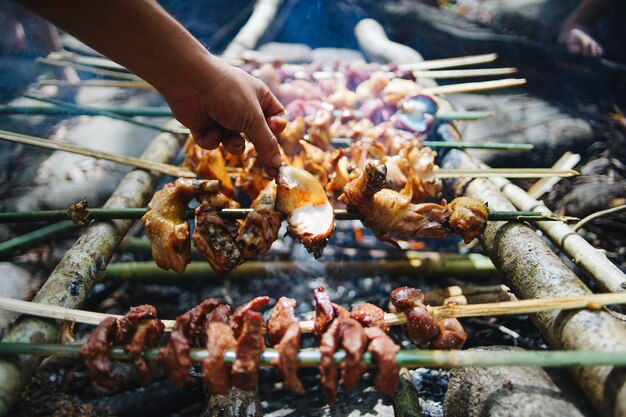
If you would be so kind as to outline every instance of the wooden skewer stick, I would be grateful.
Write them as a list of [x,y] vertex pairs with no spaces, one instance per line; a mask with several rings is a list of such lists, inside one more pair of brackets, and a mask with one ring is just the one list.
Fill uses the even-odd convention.
[[423,91],[424,94],[450,94],[471,92],[520,86],[526,83],[526,79],[507,78],[506,79],[478,82],[474,82],[455,84],[425,88]]
[[184,168],[168,164],[158,163],[137,158],[110,153],[86,148],[66,142],[47,140],[25,135],[18,134],[11,132],[0,130],[0,139],[39,147],[49,149],[67,152],[98,158],[132,166],[143,169],[154,171],[173,176],[180,177],[196,177],[196,174]]
[[403,71],[430,70],[445,68],[451,68],[471,65],[494,62],[498,56],[494,53],[489,54],[485,54],[450,58],[439,59],[398,65],[398,68]]
[[[492,316],[536,313],[545,311],[579,309],[584,308],[597,310],[606,305],[615,304],[626,304],[626,293],[609,293],[605,294],[592,294],[581,296],[536,299],[478,304],[437,306],[428,308],[435,319]],[[123,316],[63,308],[63,307],[34,303],[0,296],[0,309],[8,310],[13,312],[52,319],[73,321],[86,324],[97,325],[107,317],[121,318]],[[385,322],[391,326],[405,324],[407,320],[405,313],[385,313]],[[313,320],[299,321],[301,331],[305,333],[311,333],[314,324]],[[170,331],[174,328],[175,320],[162,320],[166,331]]]
[[98,67],[118,71],[130,72],[128,69],[104,57],[88,56],[78,54],[66,51],[53,51],[48,54],[47,58],[52,60],[61,61],[68,61],[93,67]]
[[434,171],[436,178],[460,178],[465,176],[478,178],[481,177],[494,177],[517,178],[531,178],[554,177],[571,177],[581,175],[577,171],[569,169],[537,168],[500,168],[478,169],[448,169],[436,168]]
[[519,69],[512,67],[508,67],[504,68],[473,69],[452,70],[432,71],[413,71],[414,76],[418,78],[432,78],[436,79],[457,78],[478,77],[498,75],[504,75],[517,73]]

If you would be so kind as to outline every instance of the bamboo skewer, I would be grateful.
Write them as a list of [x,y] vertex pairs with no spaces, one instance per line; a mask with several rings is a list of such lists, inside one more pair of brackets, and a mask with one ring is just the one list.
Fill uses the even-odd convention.
[[[10,212],[0,212],[0,223],[13,223],[49,220],[71,220],[67,210],[44,210],[40,211]],[[577,218],[552,214],[548,215],[531,211],[490,211],[488,220],[493,221],[577,221]],[[129,219],[139,219],[147,212],[146,208],[94,208],[88,210],[89,219],[98,220]],[[254,210],[250,208],[237,208],[235,209],[223,209],[217,210],[217,214],[224,219],[230,220],[243,219]],[[363,220],[362,215],[356,211],[341,209],[334,209],[335,220]],[[210,189],[219,190],[219,181],[214,179]],[[194,218],[194,210],[188,210],[188,218]]]
[[490,53],[488,54],[477,55],[458,57],[448,58],[431,60],[413,63],[401,64],[397,67],[401,70],[405,71],[432,70],[446,68],[451,68],[471,65],[494,62],[498,56],[494,53]]
[[489,177],[522,178],[562,177],[570,177],[580,175],[577,171],[569,169],[564,170],[560,169],[544,168],[500,168],[478,169],[448,169],[436,168],[434,171],[436,177],[441,178],[455,178],[470,177],[474,178]]
[[[51,141],[35,137],[7,131],[0,130],[0,139],[50,149],[90,156],[170,175],[179,177],[196,178],[196,174],[188,169],[168,164],[154,163],[137,158],[84,148],[67,142]],[[562,170],[547,168],[495,168],[472,170],[444,169],[439,168],[434,171],[436,177],[441,178],[476,177],[536,178],[549,177],[569,177],[579,175],[578,171],[570,170]],[[427,142],[429,146],[438,146],[447,148],[466,147],[491,148],[490,146],[512,150],[527,150],[529,147],[510,144],[474,144],[467,146],[450,142]],[[228,168],[230,172],[238,173],[243,170],[236,168]]]
[[[436,320],[448,318],[478,317],[523,314],[560,310],[585,309],[599,310],[602,306],[613,304],[626,304],[626,293],[608,293],[606,294],[592,294],[580,296],[536,299],[491,303],[460,305],[431,306],[427,307]],[[60,320],[66,320],[93,325],[97,325],[107,317],[121,318],[123,316],[72,309],[57,306],[34,303],[0,296],[0,309],[28,315]],[[405,313],[385,313],[385,322],[391,326],[405,324],[407,321]],[[300,328],[303,333],[311,333],[314,324],[313,320],[303,320],[299,322]],[[171,331],[175,325],[175,320],[162,320],[166,331]]]
[[[396,365],[408,368],[429,367],[496,366],[576,367],[581,366],[601,366],[605,365],[626,366],[626,352],[618,351],[572,351],[568,350],[550,351],[543,350],[527,351],[506,351],[416,350],[401,350],[396,355]],[[0,355],[28,355],[71,357],[76,358],[80,357],[81,345],[22,343],[0,342]],[[319,349],[300,349],[297,355],[297,365],[302,368],[315,368],[319,366],[321,355]],[[260,357],[260,366],[271,367],[279,359],[279,352],[274,349],[265,348]],[[109,349],[109,358],[116,360],[132,360],[131,355],[121,347],[116,346]],[[191,348],[189,354],[190,361],[200,363],[209,357],[207,349]],[[147,360],[159,358],[160,348],[143,349],[142,357]],[[236,358],[235,349],[225,351],[223,362],[232,363]],[[338,367],[345,360],[345,351],[339,350],[333,356]],[[375,363],[370,353],[366,352],[362,359],[367,366],[373,367]]]
[[79,64],[113,70],[115,71],[130,72],[128,69],[119,64],[104,57],[88,56],[78,54],[66,51],[53,51],[48,54],[47,58],[52,60],[61,61],[70,61]]
[[60,60],[48,58],[37,58],[36,62],[48,65],[65,67],[66,66],[72,67],[78,70],[104,76],[113,77],[128,80],[142,81],[141,78],[134,74],[126,72],[107,69],[96,68],[92,66],[84,65],[65,60]]
[[426,88],[422,90],[422,93],[434,95],[439,94],[452,94],[479,91],[512,87],[523,85],[526,83],[526,79],[507,78],[509,79],[505,79],[479,82],[474,82],[446,85]]
[[[467,142],[439,141],[422,141],[420,145],[427,147],[435,148],[458,149],[483,149],[507,151],[530,151],[535,147],[531,144],[499,143],[497,142],[475,142],[477,143]],[[351,138],[335,137],[330,140],[331,145],[335,147],[347,147],[356,142]]]
[[196,174],[184,168],[173,165],[154,162],[138,158],[121,155],[85,148],[68,142],[54,141],[48,140],[1,130],[0,131],[0,140],[4,140],[54,150],[68,152],[115,162],[165,174],[178,177],[196,177]]
[[413,71],[414,76],[418,78],[433,78],[437,79],[454,78],[479,77],[488,76],[513,74],[518,72],[518,68],[508,67],[506,68],[471,69],[455,70],[429,71]]
[[[99,115],[127,122],[128,123],[147,128],[161,132],[166,132],[175,135],[189,135],[189,129],[172,128],[161,126],[139,121],[116,113],[94,109],[93,112],[94,115]],[[55,105],[63,108],[72,109],[76,109],[78,106],[74,104],[54,99],[28,94],[24,94],[24,97],[35,100]]]

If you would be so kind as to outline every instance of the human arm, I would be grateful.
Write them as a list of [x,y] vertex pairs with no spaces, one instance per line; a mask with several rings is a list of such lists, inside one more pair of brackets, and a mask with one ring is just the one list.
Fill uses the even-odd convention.
[[268,173],[274,177],[281,162],[277,141],[274,136],[284,128],[286,121],[283,116],[283,107],[261,81],[213,56],[198,41],[155,2],[150,0],[95,0],[91,1],[71,0],[19,0],[22,4],[51,21],[95,49],[132,71],[152,85],[163,95],[178,120],[190,129],[199,145],[213,149],[222,141],[231,153],[242,153],[244,146],[239,132],[245,133],[255,146]]

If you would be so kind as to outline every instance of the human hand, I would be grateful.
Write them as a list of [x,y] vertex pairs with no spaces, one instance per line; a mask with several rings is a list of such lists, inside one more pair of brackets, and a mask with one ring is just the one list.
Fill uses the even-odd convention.
[[277,141],[275,135],[281,132],[287,125],[283,107],[266,85],[254,77],[215,58],[214,64],[207,74],[207,81],[214,81],[208,89],[188,98],[178,98],[167,100],[177,120],[190,129],[196,143],[203,148],[214,149],[221,143],[233,154],[241,154],[245,148],[245,142],[241,132],[253,143],[267,173],[273,177],[277,177],[277,170],[282,162]]

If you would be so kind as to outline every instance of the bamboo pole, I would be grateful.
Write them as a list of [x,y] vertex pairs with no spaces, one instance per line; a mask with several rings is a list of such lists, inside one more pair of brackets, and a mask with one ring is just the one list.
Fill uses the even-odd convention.
[[253,12],[250,18],[223,52],[222,57],[226,59],[240,59],[245,51],[249,49],[254,49],[261,38],[276,15],[282,3],[282,0],[257,0],[255,4]]
[[[558,178],[546,178],[541,179],[536,182],[528,189],[528,193],[532,198],[537,199],[553,189],[553,187],[561,180]],[[552,167],[558,169],[574,169],[576,165],[580,162],[581,158],[579,154],[574,154],[568,151],[566,151]]]
[[[170,127],[155,125],[151,123],[142,122],[119,114],[102,110],[96,110],[94,107],[93,111],[93,115],[105,116],[114,119],[119,120],[138,126],[162,132],[170,133],[174,135],[185,136],[189,134],[189,130],[179,127],[175,124]],[[72,109],[80,108],[80,106],[59,100],[28,94],[24,94],[24,97],[35,100],[55,105],[63,108]]]
[[[557,245],[582,271],[605,291],[616,292],[622,292],[626,290],[626,275],[606,257],[604,253],[591,245],[571,227],[562,223],[537,222],[536,226],[545,233],[547,237]],[[543,203],[534,199],[522,189],[503,178],[492,178],[493,182],[516,207],[535,210],[542,213],[548,214],[552,213]]]
[[[567,350],[555,351],[538,350],[532,351],[493,351],[433,350],[407,350],[399,350],[396,356],[396,364],[408,368],[430,367],[447,368],[473,366],[569,367],[578,366],[626,366],[626,351],[571,351]],[[45,356],[80,357],[80,345],[47,344],[39,343],[4,343],[0,344],[0,354],[8,355],[25,354]],[[321,356],[319,349],[301,349],[297,355],[297,365],[302,368],[318,368]],[[260,366],[269,368],[279,357],[278,350],[265,348],[260,357]],[[115,360],[132,360],[131,355],[121,347],[114,346],[109,349],[109,357]],[[201,363],[210,355],[206,349],[191,348],[189,358],[194,363]],[[142,353],[142,358],[149,360],[157,359],[160,354],[159,348],[147,348]],[[230,349],[225,352],[223,359],[227,364],[236,360],[236,350]],[[339,350],[333,355],[337,366],[341,366],[346,356],[344,350]],[[370,367],[375,366],[371,353],[367,352],[363,356],[363,362]]]
[[77,154],[106,160],[160,173],[177,177],[190,177],[195,178],[197,175],[188,169],[168,164],[158,163],[153,161],[85,148],[68,142],[60,141],[53,141],[6,131],[0,129],[0,139],[32,146]]
[[[626,294],[589,294],[581,296],[560,297],[477,304],[433,306],[427,307],[436,320],[449,318],[484,317],[525,314],[580,309],[598,310],[603,306],[615,304],[626,304]],[[114,317],[118,319],[124,316],[85,311],[76,309],[25,301],[0,296],[0,308],[13,312],[50,319],[71,321],[84,324],[97,325],[107,317]],[[407,323],[407,316],[403,313],[385,313],[384,320],[390,327]],[[314,325],[314,320],[300,320],[299,324],[301,332],[306,333],[312,332]],[[162,320],[166,331],[170,331],[175,327],[176,320]]]
[[[563,263],[547,246],[531,227],[522,223],[506,223],[494,222],[489,224],[479,239],[486,253],[502,273],[506,284],[519,296],[526,299],[586,295],[591,291]],[[555,311],[534,314],[533,319],[550,344],[557,349],[580,350],[597,350],[626,351],[626,327],[607,312],[599,311],[581,310],[567,313]],[[577,381],[601,415],[626,415],[626,386],[619,369],[607,367],[577,368],[572,370]],[[455,192],[480,198],[487,202],[490,208],[500,210],[509,210],[514,207],[497,189],[490,180],[483,179],[453,181]],[[444,166],[450,168],[477,168],[476,163],[461,151],[452,150],[444,158]]]
[[[114,220],[109,222],[100,222],[92,224],[70,249],[49,277],[34,299],[35,303],[73,308],[80,307],[99,276],[104,273],[106,266],[121,240],[131,225],[131,220]],[[11,405],[16,401],[23,386],[40,362],[40,358],[28,354],[15,357],[0,359],[0,415],[8,415]],[[125,176],[116,190],[105,204],[106,208],[144,206],[156,185],[158,175],[144,170],[134,170]],[[55,342],[59,336],[56,321],[34,318],[24,318],[6,334],[2,340],[6,342],[28,342],[34,340],[45,342]],[[176,137],[164,133],[157,136],[142,154],[142,159],[163,163],[173,160],[181,145]]]
[[[495,269],[488,258],[476,254],[469,256],[454,254],[442,254],[426,252],[412,259],[393,260],[327,261],[320,262],[326,277],[337,276],[344,276],[348,274],[371,274],[412,276],[416,274],[427,277],[453,276],[465,278],[493,276]],[[312,274],[319,275],[319,271],[314,273],[303,270],[301,266],[291,261],[248,261],[230,272],[227,276],[216,273],[206,262],[198,261],[189,263],[184,273],[180,274],[173,271],[166,271],[157,267],[153,262],[123,262],[110,264],[102,279],[106,281],[112,280],[140,282],[161,283],[171,285],[184,284],[192,280],[204,281],[229,279],[230,280],[242,280],[280,276],[287,274],[294,276],[306,277]]]

